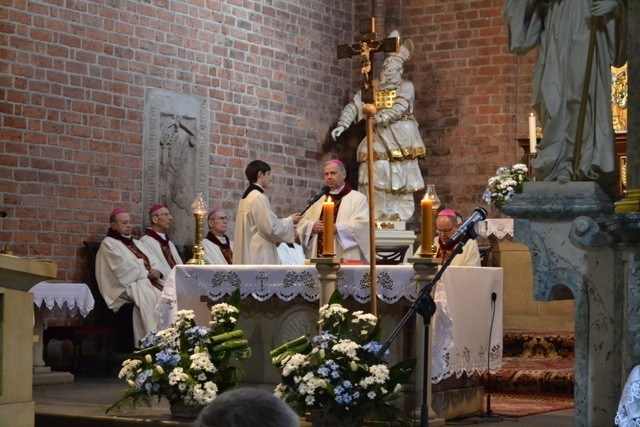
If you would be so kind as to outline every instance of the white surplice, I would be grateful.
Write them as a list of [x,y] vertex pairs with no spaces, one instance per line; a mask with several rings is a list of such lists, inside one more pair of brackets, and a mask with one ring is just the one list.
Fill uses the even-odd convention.
[[289,217],[285,218],[278,218],[273,211],[268,198],[258,190],[253,190],[245,198],[240,200],[237,211],[234,239],[235,239],[234,264],[281,264],[277,251],[277,244],[282,242],[287,243],[293,243],[295,237],[293,220]]
[[[151,252],[158,260],[158,266],[157,270],[161,272],[163,280],[167,278],[172,269],[165,257],[160,242],[148,235],[143,235],[140,240],[149,249],[145,253]],[[179,253],[173,242],[169,241],[169,245],[171,253],[176,264],[184,264]]]
[[[213,265],[226,265],[228,264],[219,246],[208,239],[203,239],[204,259]],[[233,252],[234,245],[233,241],[229,240],[230,247]]]
[[[335,247],[336,256],[345,260],[361,260],[367,263],[369,262],[370,243],[369,238],[369,211],[367,199],[362,193],[353,190],[341,199],[335,223]],[[317,257],[317,241],[318,235],[312,232],[313,224],[320,219],[324,198],[320,198],[309,208],[297,226],[298,237],[308,258]]]
[[[155,308],[161,294],[151,283],[147,277],[149,272],[145,267],[144,260],[137,258],[122,242],[107,236],[102,242],[96,256],[96,277],[100,291],[108,307],[114,311],[118,311],[121,306],[128,302],[134,302],[133,322],[135,345],[149,332],[155,329],[157,325],[157,317],[155,313]],[[147,250],[146,245],[134,239],[134,243],[148,258],[152,268],[158,269],[159,262],[155,256]]]

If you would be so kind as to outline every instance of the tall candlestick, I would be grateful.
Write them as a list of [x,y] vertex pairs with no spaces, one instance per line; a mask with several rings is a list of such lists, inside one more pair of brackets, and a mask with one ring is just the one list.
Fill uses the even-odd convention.
[[334,239],[335,229],[334,210],[335,206],[333,201],[329,198],[328,200],[323,203],[323,251],[322,255],[331,256],[335,255],[334,248]]
[[433,234],[433,224],[432,201],[431,199],[421,199],[421,228],[421,254],[426,255],[432,254]]
[[537,144],[536,127],[536,118],[535,116],[532,112],[529,117],[529,142],[530,154],[533,154],[537,152],[536,148]]

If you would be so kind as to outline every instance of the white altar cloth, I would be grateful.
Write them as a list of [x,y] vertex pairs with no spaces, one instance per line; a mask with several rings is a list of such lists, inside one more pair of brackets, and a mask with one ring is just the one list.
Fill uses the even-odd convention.
[[[437,382],[452,375],[470,374],[484,372],[489,362],[492,373],[500,370],[502,359],[502,269],[486,267],[449,267],[443,275],[434,292],[437,309],[431,321],[434,327],[432,380]],[[171,272],[165,283],[163,292],[157,307],[159,330],[168,327],[173,320],[175,312],[189,307],[178,307],[178,299],[197,303],[204,294],[213,300],[221,299],[239,288],[243,298],[250,296],[258,300],[263,301],[274,296],[287,302],[298,296],[312,302],[318,299],[320,285],[316,268],[312,265],[273,265],[265,266],[245,265],[231,266],[209,265],[177,265]],[[402,298],[412,301],[416,299],[418,292],[413,265],[380,266],[376,267],[378,299],[392,304]],[[338,277],[338,288],[345,298],[352,297],[360,302],[366,302],[370,300],[369,281],[369,265],[342,265]]]
[[[34,324],[34,332],[38,337],[33,348],[34,374],[50,374],[50,368],[45,366],[43,355],[43,331],[48,327],[48,323],[51,318],[73,318],[79,314],[85,318],[93,308],[95,301],[88,286],[84,283],[68,283],[53,281],[45,281],[37,284],[28,291],[34,295],[34,305],[38,308],[35,313]],[[51,384],[61,382],[73,382],[73,375],[65,373],[68,377],[59,378],[62,373],[58,373],[55,380],[50,379],[40,383],[35,375],[33,384]],[[45,308],[49,310],[53,316],[45,316]]]
[[52,311],[58,310],[71,317],[75,317],[79,313],[85,318],[91,310],[93,310],[95,301],[88,286],[84,283],[66,283],[51,281],[43,281],[32,287],[29,291],[34,294],[34,304],[42,310],[43,306]]

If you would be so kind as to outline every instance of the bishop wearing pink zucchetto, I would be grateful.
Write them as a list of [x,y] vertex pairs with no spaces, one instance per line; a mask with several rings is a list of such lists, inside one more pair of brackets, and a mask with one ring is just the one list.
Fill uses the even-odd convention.
[[141,339],[149,332],[155,329],[157,325],[157,317],[155,313],[155,308],[160,296],[163,285],[162,274],[159,270],[159,261],[153,253],[149,251],[145,244],[131,237],[132,228],[130,214],[123,209],[118,208],[112,211],[110,218],[110,225],[107,235],[102,242],[96,256],[96,277],[100,291],[108,307],[116,312],[126,303],[134,303],[133,318],[134,346],[138,347]]
[[335,232],[334,247],[337,257],[349,261],[361,261],[368,264],[370,247],[369,236],[369,210],[367,198],[361,193],[350,188],[346,181],[346,170],[343,162],[337,159],[331,159],[324,164],[324,182],[328,191],[327,195],[318,199],[305,213],[299,223],[297,229],[298,238],[305,251],[305,256],[312,258],[322,254],[324,242],[324,232],[323,203],[330,197],[334,203]]
[[209,231],[206,237],[203,241],[204,257],[210,264],[219,265],[228,265],[233,264],[233,243],[226,234],[228,227],[228,218],[225,212],[215,209],[209,212],[207,220]]
[[140,239],[157,258],[160,262],[160,271],[166,279],[175,265],[183,264],[182,260],[178,251],[174,244],[170,240],[168,234],[173,218],[170,212],[166,206],[160,204],[156,204],[149,209],[149,218],[151,225]]
[[[444,209],[438,212],[436,219],[436,230],[438,235],[434,240],[434,244],[436,248],[436,257],[445,260],[451,253],[456,244],[448,244],[449,239],[454,235],[461,223],[461,218],[453,209]],[[454,256],[450,266],[481,266],[481,262],[479,250],[477,243],[475,239],[469,239],[463,247],[463,252]],[[418,255],[421,251],[421,246],[416,253]]]

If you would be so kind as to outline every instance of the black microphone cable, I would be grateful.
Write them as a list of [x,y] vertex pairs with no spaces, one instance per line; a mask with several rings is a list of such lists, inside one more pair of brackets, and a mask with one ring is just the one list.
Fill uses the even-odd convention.
[[491,301],[492,315],[490,325],[488,345],[487,352],[487,383],[486,392],[487,396],[486,401],[486,411],[485,415],[487,419],[494,420],[501,419],[501,415],[493,415],[493,411],[491,409],[491,380],[492,378],[490,369],[490,365],[491,353],[492,345],[491,345],[493,329],[495,320],[497,293],[495,291],[491,293]]

